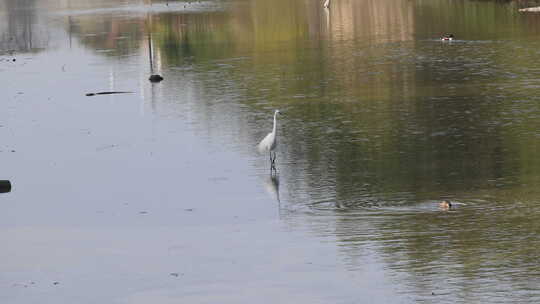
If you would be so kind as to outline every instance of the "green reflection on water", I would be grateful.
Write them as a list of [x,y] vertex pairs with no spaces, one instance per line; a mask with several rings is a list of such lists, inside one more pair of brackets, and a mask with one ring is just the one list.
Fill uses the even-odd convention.
[[[235,83],[234,101],[249,106],[257,113],[272,108],[285,108],[289,115],[283,123],[286,159],[304,170],[304,176],[315,184],[322,178],[335,183],[335,198],[347,202],[365,191],[384,195],[384,199],[392,200],[392,193],[413,193],[414,200],[538,182],[538,107],[534,106],[539,83],[534,76],[540,69],[536,60],[538,42],[530,37],[539,30],[537,15],[518,13],[515,2],[463,1],[336,1],[328,11],[306,1],[240,1],[227,4],[224,10],[193,12],[180,9],[158,14],[150,12],[136,14],[100,13],[76,16],[72,30],[81,37],[81,41],[93,49],[113,51],[103,54],[116,56],[148,49],[147,35],[151,33],[151,46],[159,69],[195,67],[193,74],[205,98],[210,98],[223,81]],[[457,37],[457,41],[442,43],[436,38],[450,29]]]

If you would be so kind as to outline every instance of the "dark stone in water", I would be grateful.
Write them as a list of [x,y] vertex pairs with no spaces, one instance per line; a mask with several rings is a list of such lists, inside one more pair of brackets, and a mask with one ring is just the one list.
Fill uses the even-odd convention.
[[156,74],[149,76],[149,80],[152,82],[159,82],[163,80],[164,79],[161,75],[157,74]]
[[12,186],[10,181],[8,180],[0,180],[0,193],[7,193],[11,191]]

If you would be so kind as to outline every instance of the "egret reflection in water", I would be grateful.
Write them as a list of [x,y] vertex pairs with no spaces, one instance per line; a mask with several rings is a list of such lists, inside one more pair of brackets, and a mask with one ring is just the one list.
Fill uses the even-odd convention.
[[279,189],[279,185],[280,183],[279,178],[279,174],[275,173],[265,178],[264,185],[265,189],[269,195],[279,203],[280,202]]

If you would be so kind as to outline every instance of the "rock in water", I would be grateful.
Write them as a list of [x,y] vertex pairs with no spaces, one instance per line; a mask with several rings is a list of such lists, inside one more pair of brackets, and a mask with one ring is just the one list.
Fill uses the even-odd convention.
[[11,187],[11,182],[8,180],[0,180],[0,193],[7,193],[11,191],[12,185]]
[[159,82],[163,80],[164,79],[161,75],[157,74],[156,74],[149,76],[149,80],[152,82]]

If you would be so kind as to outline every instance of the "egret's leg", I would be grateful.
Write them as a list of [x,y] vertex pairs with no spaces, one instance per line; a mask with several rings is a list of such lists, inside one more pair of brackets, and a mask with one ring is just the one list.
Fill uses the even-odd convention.
[[271,167],[271,172],[273,168],[275,170],[276,170],[275,165],[276,152],[275,154],[275,151],[273,157],[272,155],[272,151],[270,151],[270,155]]

